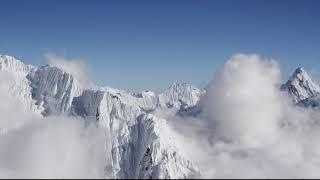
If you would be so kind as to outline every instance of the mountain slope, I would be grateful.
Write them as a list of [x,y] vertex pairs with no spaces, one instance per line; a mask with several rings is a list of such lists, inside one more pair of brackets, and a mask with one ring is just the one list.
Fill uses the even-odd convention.
[[23,64],[20,60],[18,60],[11,56],[4,55],[0,55],[0,72],[3,78],[5,78],[5,76],[10,76],[6,78],[8,84],[7,85],[9,88],[7,93],[13,97],[20,100],[22,105],[23,103],[26,109],[30,110],[32,112],[39,113],[41,110],[35,105],[35,101],[32,99],[31,90],[32,89],[29,85],[29,80],[27,79],[27,75],[32,73],[36,71],[37,69],[35,66]]
[[45,117],[49,116],[66,115],[81,118],[87,121],[93,121],[104,128],[106,136],[110,140],[107,142],[109,148],[105,153],[111,154],[112,158],[111,166],[105,167],[107,173],[111,173],[114,178],[183,178],[199,176],[200,172],[195,165],[183,156],[176,144],[174,140],[174,134],[166,123],[167,120],[155,117],[152,113],[159,109],[169,109],[174,112],[178,112],[182,108],[192,107],[195,106],[200,97],[205,92],[187,84],[173,84],[168,90],[163,93],[159,94],[149,91],[138,93],[133,93],[101,86],[97,89],[86,89],[80,86],[76,79],[69,73],[59,68],[49,65],[38,68],[30,65],[26,65],[12,57],[8,56],[0,56],[0,72],[10,73],[16,80],[14,83],[10,84],[12,96],[20,97],[22,103],[34,113],[38,114]]

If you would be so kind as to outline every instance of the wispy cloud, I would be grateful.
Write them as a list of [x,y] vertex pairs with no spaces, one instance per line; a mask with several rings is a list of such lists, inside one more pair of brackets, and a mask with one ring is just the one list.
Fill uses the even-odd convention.
[[48,60],[50,65],[60,68],[64,70],[74,76],[74,77],[79,83],[82,87],[87,88],[94,88],[95,86],[93,82],[94,81],[91,81],[88,71],[88,65],[85,64],[83,60],[77,59],[68,59],[61,57],[60,57],[53,53],[49,53],[45,54],[45,56]]

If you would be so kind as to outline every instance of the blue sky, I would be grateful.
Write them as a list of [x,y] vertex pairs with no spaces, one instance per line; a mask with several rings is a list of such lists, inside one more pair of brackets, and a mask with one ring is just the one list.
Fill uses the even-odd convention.
[[232,1],[226,0],[147,0],[143,1],[79,0],[30,0],[26,1],[18,0],[1,0],[0,21],[0,54],[9,54],[22,59],[27,63],[43,66],[46,62],[44,54],[48,52],[53,52],[61,56],[84,59],[90,69],[92,79],[100,85],[107,85],[112,87],[137,90],[148,89],[163,89],[169,86],[172,82],[177,81],[192,83],[196,85],[204,85],[222,63],[234,53],[257,53],[269,58],[277,59],[281,63],[285,78],[297,67],[302,66],[318,76],[320,64],[320,1],[270,0],[236,0]]

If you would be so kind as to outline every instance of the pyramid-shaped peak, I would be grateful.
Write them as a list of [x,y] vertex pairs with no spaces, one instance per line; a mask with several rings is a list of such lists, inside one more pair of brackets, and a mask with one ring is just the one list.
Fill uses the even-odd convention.
[[313,81],[309,74],[304,68],[300,67],[298,67],[294,72],[290,78],[291,81],[295,81],[293,80],[297,79],[301,81],[311,81],[311,82]]
[[299,67],[295,70],[295,73],[305,73],[307,72],[303,69],[305,68]]
[[282,85],[281,89],[286,90],[294,97],[295,102],[297,102],[305,99],[311,97],[320,92],[320,87],[318,83],[312,79],[312,78],[303,68],[299,67],[300,68],[297,68],[289,79],[284,85]]

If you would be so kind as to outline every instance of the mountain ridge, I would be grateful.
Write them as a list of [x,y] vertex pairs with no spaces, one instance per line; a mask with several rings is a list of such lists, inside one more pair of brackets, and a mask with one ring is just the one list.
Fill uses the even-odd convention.
[[[20,95],[29,97],[29,106],[36,107],[32,112],[40,114],[45,117],[50,116],[65,115],[77,117],[98,123],[103,128],[107,136],[112,138],[110,143],[112,147],[106,153],[112,153],[112,166],[105,171],[111,172],[113,178],[184,178],[196,176],[200,174],[198,168],[189,160],[180,153],[175,144],[164,132],[168,132],[168,126],[162,123],[167,120],[153,116],[152,112],[158,109],[171,109],[172,113],[178,112],[181,107],[193,107],[200,98],[202,91],[191,85],[184,83],[176,83],[171,85],[168,90],[163,93],[158,93],[147,91],[136,93],[132,93],[117,89],[100,87],[96,89],[87,89],[79,85],[74,77],[69,73],[59,68],[50,65],[38,67],[23,64],[20,60],[16,60],[14,57],[1,55],[0,58],[0,70],[11,73],[15,76],[19,74],[18,82],[14,85],[22,89],[27,89]],[[146,158],[143,154],[147,152],[149,159],[149,163],[143,163]],[[137,142],[147,141],[145,145],[138,146]],[[137,147],[132,149],[133,145]]]
[[[172,83],[168,89],[160,93],[151,91],[131,92],[106,86],[91,89],[81,86],[75,77],[60,68],[49,65],[39,67],[27,65],[11,56],[0,55],[0,71],[11,73],[15,79],[14,83],[10,84],[12,96],[20,98],[30,111],[43,117],[64,115],[78,118],[95,123],[103,128],[106,137],[112,137],[107,143],[109,148],[104,152],[111,155],[111,165],[106,165],[105,170],[115,178],[125,179],[130,178],[153,179],[166,178],[188,178],[201,177],[201,170],[184,154],[184,150],[174,138],[175,132],[168,124],[167,116],[192,116],[199,111],[198,103],[206,91],[190,84],[184,83]],[[282,84],[280,89],[290,94],[294,103],[308,107],[318,107],[320,103],[320,85],[302,68],[297,68],[286,83]],[[160,116],[158,111],[166,112],[166,115]]]

